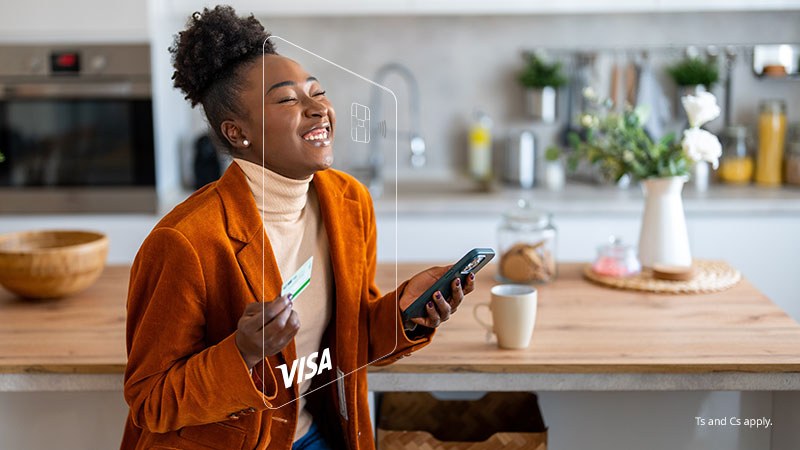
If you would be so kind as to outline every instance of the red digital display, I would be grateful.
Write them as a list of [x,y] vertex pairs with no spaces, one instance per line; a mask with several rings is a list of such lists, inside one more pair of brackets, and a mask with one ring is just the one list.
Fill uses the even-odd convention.
[[51,54],[51,71],[54,73],[78,73],[80,70],[80,55],[76,52],[55,52]]

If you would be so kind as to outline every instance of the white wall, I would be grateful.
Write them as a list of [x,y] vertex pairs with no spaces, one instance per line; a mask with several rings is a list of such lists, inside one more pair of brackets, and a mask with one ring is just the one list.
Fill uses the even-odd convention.
[[0,448],[10,450],[41,450],[48,449],[71,450],[102,450],[119,449],[128,409],[120,391],[110,392],[0,392]]
[[[477,107],[485,111],[495,120],[498,136],[508,127],[526,125],[522,112],[521,90],[514,77],[521,67],[520,50],[540,47],[561,49],[651,47],[677,46],[669,57],[678,58],[684,45],[800,42],[800,11],[742,13],[736,12],[701,13],[482,16],[410,17],[314,17],[308,18],[260,17],[266,28],[275,34],[305,47],[367,78],[372,78],[378,67],[389,61],[398,61],[409,67],[419,80],[421,95],[422,136],[427,140],[428,158],[427,177],[441,177],[453,168],[464,168],[466,160],[466,125]],[[734,74],[734,122],[754,125],[759,99],[776,97],[786,99],[791,121],[800,121],[800,90],[795,82],[783,80],[760,80],[753,77],[746,56],[740,56]],[[384,84],[398,95],[400,131],[408,129],[408,94],[402,80],[395,75],[388,78]],[[601,93],[608,90],[610,67],[606,61],[598,66],[596,89]],[[562,128],[558,127],[536,127],[540,148],[544,148]],[[353,83],[352,88],[332,91],[328,94],[346,99],[362,96],[365,84]],[[409,174],[407,141],[400,139],[400,176]],[[326,66],[306,59],[303,64],[320,67],[315,74],[325,83]],[[671,99],[675,88],[662,72],[667,94]],[[348,125],[347,111],[338,111],[340,128]],[[278,45],[278,52],[290,50],[287,45]],[[721,125],[720,119],[710,125],[713,130]],[[655,65],[659,63],[657,55],[651,55]],[[347,155],[337,154],[339,160]]]

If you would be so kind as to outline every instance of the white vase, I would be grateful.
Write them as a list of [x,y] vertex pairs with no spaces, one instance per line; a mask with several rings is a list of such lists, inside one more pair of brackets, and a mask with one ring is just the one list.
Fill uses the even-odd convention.
[[642,266],[652,268],[654,264],[662,264],[680,266],[690,266],[692,262],[681,193],[686,177],[667,177],[642,180],[642,187],[645,197],[645,205],[638,245],[639,259]]

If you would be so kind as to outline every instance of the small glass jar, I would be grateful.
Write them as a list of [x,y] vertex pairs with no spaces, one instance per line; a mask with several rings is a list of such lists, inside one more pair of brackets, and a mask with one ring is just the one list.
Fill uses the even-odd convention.
[[751,182],[754,171],[754,159],[750,150],[751,147],[748,134],[748,129],[744,126],[732,126],[725,130],[723,137],[724,144],[718,172],[719,177],[722,182],[733,184],[747,184]]
[[525,200],[520,200],[517,207],[506,212],[498,229],[498,244],[500,256],[498,273],[498,277],[502,282],[525,283],[543,283],[553,280],[557,275],[556,256],[556,243],[557,231],[552,222],[551,214],[535,209]]
[[785,180],[788,185],[800,186],[800,122],[794,123],[789,127],[789,133],[787,139],[786,153],[785,170]]
[[616,277],[624,277],[636,274],[641,271],[641,266],[636,253],[636,247],[631,245],[623,244],[620,238],[613,236],[609,238],[609,243],[598,247],[597,252],[597,257],[592,266],[594,272],[601,275]]

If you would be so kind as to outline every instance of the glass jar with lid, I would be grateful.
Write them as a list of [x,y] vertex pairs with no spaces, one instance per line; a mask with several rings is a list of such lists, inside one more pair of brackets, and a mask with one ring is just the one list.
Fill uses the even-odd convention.
[[747,126],[733,126],[726,129],[723,136],[723,147],[718,174],[721,181],[726,183],[737,184],[747,184],[752,180],[754,169],[754,160],[751,151],[751,144],[749,139]]
[[789,133],[787,139],[785,169],[785,180],[788,185],[800,186],[800,122],[797,123],[793,123],[789,128]]
[[636,247],[628,244],[624,244],[621,239],[615,236],[610,236],[608,244],[599,246],[597,250],[597,257],[592,266],[594,272],[602,275],[614,277],[624,277],[636,274],[641,271],[641,265],[637,257]]
[[499,262],[498,277],[501,281],[519,283],[541,283],[550,281],[556,277],[556,243],[557,231],[552,222],[552,215],[543,211],[533,208],[527,200],[520,200],[516,207],[506,212],[498,229],[498,246],[500,257]]
[[786,111],[786,103],[782,100],[767,100],[760,103],[759,124],[759,143],[755,175],[754,179],[757,184],[767,186],[779,186],[782,181],[782,166],[787,124]]

